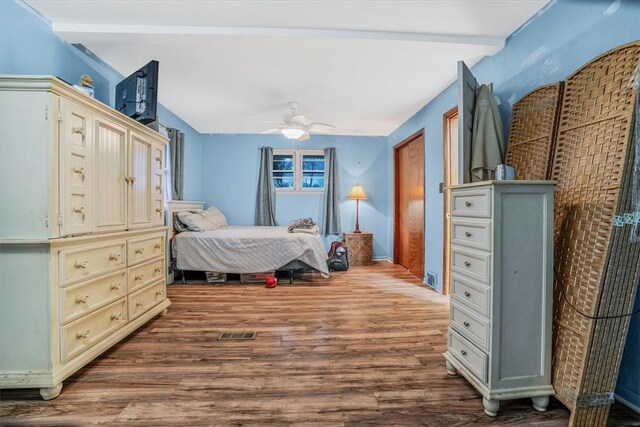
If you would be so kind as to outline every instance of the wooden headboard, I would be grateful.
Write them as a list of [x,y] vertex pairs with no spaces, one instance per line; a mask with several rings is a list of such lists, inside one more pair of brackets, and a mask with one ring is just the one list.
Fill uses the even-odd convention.
[[169,239],[173,238],[175,231],[173,224],[173,215],[178,212],[191,210],[204,209],[204,202],[194,201],[171,201],[167,201],[166,205],[167,207],[167,216],[166,221],[169,228]]

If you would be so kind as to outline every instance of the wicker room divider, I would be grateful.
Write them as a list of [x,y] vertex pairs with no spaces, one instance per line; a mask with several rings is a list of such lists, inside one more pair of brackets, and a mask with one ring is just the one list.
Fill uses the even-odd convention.
[[[556,277],[554,293],[553,382],[557,398],[572,411],[570,426],[604,426],[608,417],[629,323],[629,317],[603,319],[602,317],[629,313],[632,309],[640,275],[640,243],[630,243],[630,231],[634,218],[631,203],[633,152],[633,118],[635,91],[627,85],[640,58],[640,40],[611,50],[589,62],[567,79],[564,89],[551,176],[557,183],[555,197],[555,259]],[[567,304],[563,295],[562,286],[566,293]],[[570,304],[586,315],[578,313]]]
[[558,82],[537,88],[523,97],[514,104],[505,161],[505,163],[515,166],[517,180],[542,180],[549,179],[555,143],[557,123],[560,109],[560,104],[562,96],[563,82]]

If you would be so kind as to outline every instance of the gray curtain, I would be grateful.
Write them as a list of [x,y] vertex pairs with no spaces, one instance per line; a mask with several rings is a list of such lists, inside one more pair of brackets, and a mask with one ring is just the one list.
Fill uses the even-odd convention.
[[325,184],[323,202],[323,215],[321,227],[324,236],[333,235],[337,235],[341,233],[339,202],[340,199],[337,170],[336,148],[324,148],[325,164]]
[[260,160],[258,185],[256,202],[255,225],[262,226],[277,226],[275,215],[275,204],[276,200],[275,193],[275,187],[272,176],[273,174],[273,147],[261,147],[260,150],[261,155]]
[[172,200],[183,200],[184,172],[184,134],[177,129],[172,128],[168,128],[169,144],[168,143],[170,172],[171,180],[171,196]]

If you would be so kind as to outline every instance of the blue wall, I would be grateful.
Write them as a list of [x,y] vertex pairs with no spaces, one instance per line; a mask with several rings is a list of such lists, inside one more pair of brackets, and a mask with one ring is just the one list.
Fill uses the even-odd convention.
[[[208,206],[214,205],[226,214],[231,225],[253,225],[258,176],[259,148],[263,146],[285,149],[321,149],[327,147],[337,147],[338,175],[342,200],[340,205],[342,231],[353,230],[355,221],[355,202],[345,198],[356,181],[362,184],[369,199],[360,202],[360,225],[362,230],[374,233],[374,257],[388,258],[387,223],[387,212],[386,137],[326,136],[315,135],[308,141],[294,144],[281,135],[206,135],[203,145],[202,197]],[[322,210],[322,194],[278,194],[276,198],[276,217],[279,225],[285,225],[294,218],[311,217],[320,222]]]
[[[515,101],[538,86],[564,79],[588,61],[607,50],[628,42],[640,39],[640,4],[637,0],[599,1],[560,0],[551,3],[508,38],[504,48],[492,57],[486,57],[473,67],[472,71],[480,83],[493,82],[494,93],[501,101],[500,109],[506,133],[510,122],[511,108]],[[452,84],[392,133],[388,136],[387,175],[391,178],[393,146],[419,129],[425,128],[425,270],[433,271],[442,278],[442,196],[438,191],[438,183],[443,181],[442,124],[442,114],[457,104],[457,87]],[[636,407],[640,407],[640,320],[635,317],[630,331],[618,386],[617,393]],[[392,184],[391,179],[388,183],[388,216],[389,254],[393,240],[392,218],[393,200]],[[635,305],[640,305],[640,296]]]
[[[76,83],[82,74],[90,74],[94,80],[97,99],[112,106],[116,85],[124,77],[96,57],[70,45],[52,32],[50,23],[23,2],[2,0],[0,4],[0,74],[16,74],[53,75],[71,83]],[[198,200],[201,196],[201,162],[200,158],[202,135],[170,111],[160,105],[158,109],[159,120],[167,126],[178,128],[185,133],[185,198]],[[140,66],[144,65],[148,60],[140,58]]]

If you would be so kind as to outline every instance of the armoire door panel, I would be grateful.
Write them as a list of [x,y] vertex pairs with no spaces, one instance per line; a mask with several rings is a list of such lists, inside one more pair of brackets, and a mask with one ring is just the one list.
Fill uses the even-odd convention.
[[152,196],[151,187],[153,163],[152,165],[153,147],[153,143],[134,133],[131,133],[130,138],[129,163],[130,161],[130,176],[132,179],[129,185],[129,228],[132,229],[150,226],[152,222]]
[[60,177],[60,211],[62,215],[62,223],[61,236],[85,234],[92,231],[92,197],[93,159],[92,115],[90,111],[66,99],[60,99],[61,122],[60,127],[61,170]]
[[127,226],[126,198],[127,194],[126,182],[127,172],[126,164],[127,158],[127,133],[126,129],[98,116],[95,121],[95,156],[100,160],[95,162],[95,201],[94,228],[100,232],[125,230]]
[[152,221],[153,225],[164,225],[164,184],[163,186],[164,178],[164,145],[155,143],[153,150],[153,167],[152,186],[151,190],[152,196]]

